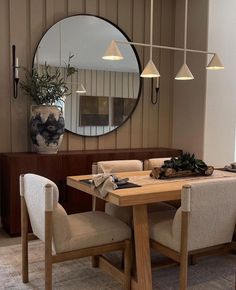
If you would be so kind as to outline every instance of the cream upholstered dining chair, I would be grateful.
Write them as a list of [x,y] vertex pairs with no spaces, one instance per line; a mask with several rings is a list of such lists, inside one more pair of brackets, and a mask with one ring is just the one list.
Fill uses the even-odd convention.
[[[111,160],[107,161],[101,161],[97,162],[95,171],[92,172],[95,173],[103,173],[105,168],[109,168],[110,173],[128,172],[137,171],[142,171],[143,169],[143,162],[139,160]],[[105,208],[105,212],[111,216],[118,218],[129,225],[133,224],[132,223],[132,207],[120,207],[116,205],[110,203],[106,203]]]
[[171,158],[172,157],[167,157],[165,158],[154,158],[146,159],[144,162],[144,170],[151,170],[155,167],[161,167],[164,163],[165,160],[170,160]]
[[[33,232],[39,239],[45,243],[45,290],[52,289],[52,264],[58,262],[90,256],[96,256],[104,253],[118,250],[124,252],[124,289],[130,289],[130,245],[131,231],[129,227],[121,221],[102,212],[90,212],[68,215],[58,201],[59,194],[57,186],[50,180],[41,176],[33,174],[27,174],[20,176],[21,211],[22,217],[21,222],[22,226],[22,278],[24,283],[28,282],[28,213]],[[99,261],[94,259],[94,263]]]
[[[144,161],[144,170],[151,170],[155,167],[161,167],[164,163],[165,160],[169,160],[172,158],[170,157],[167,157],[163,158],[151,158]],[[170,205],[176,208],[179,208],[180,206],[180,201],[178,200],[173,200],[171,201],[167,201],[166,204]],[[155,211],[154,206],[153,204],[153,210],[151,211]]]
[[127,172],[138,171],[142,171],[143,169],[143,162],[139,160],[111,160],[107,161],[101,161],[97,162],[97,173],[103,173],[105,167],[110,168],[110,172],[113,173],[122,172],[129,171]]
[[[109,161],[101,161],[97,162],[97,168],[96,172],[98,173],[102,173],[103,172],[103,168],[107,166],[111,171],[109,172],[113,173],[126,172],[138,171],[142,171],[143,169],[143,162],[139,160],[111,160]],[[105,208],[105,212],[110,215],[120,219],[121,220],[129,225],[132,225],[133,216],[132,211],[132,207],[122,207],[115,205],[111,203],[106,203]],[[165,203],[160,202],[156,204],[152,204],[148,206],[148,211],[150,212],[158,210],[168,210],[173,209],[173,207]]]
[[181,206],[177,211],[168,211],[160,213],[152,213],[149,217],[151,247],[180,263],[180,289],[183,290],[187,288],[187,277],[188,255],[193,254],[198,254],[207,250],[221,248],[224,246],[229,247],[232,243],[232,239],[236,222],[236,178],[224,178],[215,180],[206,180],[191,183],[182,187]]

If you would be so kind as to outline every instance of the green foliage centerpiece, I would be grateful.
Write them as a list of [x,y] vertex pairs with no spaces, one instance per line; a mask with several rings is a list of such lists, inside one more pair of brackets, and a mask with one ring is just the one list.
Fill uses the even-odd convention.
[[74,55],[70,55],[68,61],[62,71],[60,67],[56,67],[54,71],[52,67],[46,63],[40,69],[35,66],[31,71],[25,70],[26,72],[25,76],[25,80],[20,82],[20,86],[22,90],[24,90],[27,95],[31,97],[34,103],[38,105],[54,105],[58,101],[65,101],[65,98],[71,94],[68,87],[67,80],[70,76],[77,72],[77,69],[71,66],[70,62]]
[[175,177],[183,177],[192,176],[203,175],[207,176],[212,174],[214,170],[214,166],[207,166],[205,162],[199,159],[196,159],[194,154],[186,153],[184,153],[180,155],[181,156],[171,158],[170,160],[165,160],[163,165],[160,167],[155,167],[150,174],[150,176],[156,178],[161,179]]

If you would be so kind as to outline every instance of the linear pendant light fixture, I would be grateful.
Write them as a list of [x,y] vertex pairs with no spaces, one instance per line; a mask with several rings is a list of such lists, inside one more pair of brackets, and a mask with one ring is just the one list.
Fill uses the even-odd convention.
[[224,67],[221,62],[217,54],[214,54],[214,55],[206,68],[206,69],[211,70],[219,70],[224,69]]
[[151,78],[160,77],[160,74],[155,65],[153,62],[152,58],[152,54],[153,36],[153,0],[151,0],[150,18],[150,57],[149,61],[143,71],[141,75],[141,77],[146,78]]
[[141,77],[146,78],[151,78],[160,77],[160,74],[156,67],[151,58],[150,59],[146,66],[141,74]]
[[187,43],[187,20],[188,4],[188,0],[185,0],[185,12],[184,29],[184,62],[177,74],[175,78],[175,80],[193,80],[194,78],[192,74],[187,65],[186,61],[186,57],[187,51],[186,53]]
[[225,69],[221,62],[217,54],[214,52],[203,51],[199,50],[187,49],[187,22],[188,4],[188,0],[185,0],[185,10],[184,33],[184,48],[174,47],[159,45],[154,45],[153,42],[153,0],[151,0],[150,19],[150,44],[134,42],[126,41],[113,40],[108,47],[105,54],[102,58],[108,60],[119,60],[124,59],[118,47],[118,44],[127,45],[133,45],[145,47],[150,47],[150,57],[149,61],[141,74],[141,77],[151,78],[156,77],[160,77],[160,74],[157,69],[152,59],[152,49],[155,48],[170,50],[179,51],[183,51],[184,55],[184,62],[177,74],[175,78],[177,80],[190,80],[194,79],[194,78],[186,63],[186,58],[187,52],[204,54],[213,56],[206,68],[209,70],[218,70]]

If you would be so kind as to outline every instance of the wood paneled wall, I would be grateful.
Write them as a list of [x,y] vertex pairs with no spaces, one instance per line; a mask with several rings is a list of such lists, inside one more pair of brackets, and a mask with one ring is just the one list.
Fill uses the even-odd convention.
[[[51,25],[63,18],[70,15],[82,13],[88,13],[104,17],[116,24],[133,40],[139,42],[148,42],[150,27],[150,0],[0,0],[0,85],[1,89],[0,104],[0,152],[8,152],[31,151],[28,128],[29,111],[31,100],[21,92],[17,99],[13,99],[12,80],[12,73],[11,46],[15,43],[20,65],[30,68],[36,46],[43,34]],[[155,105],[151,104],[150,99],[151,80],[144,80],[141,98],[135,111],[130,119],[116,131],[102,137],[82,137],[69,133],[65,134],[61,150],[96,149],[140,148],[162,146],[169,146],[171,142],[173,62],[173,56],[171,52],[161,51],[154,49],[154,61],[157,65],[161,73],[160,88],[160,101]],[[154,0],[154,43],[166,45],[172,45],[174,33],[174,18],[175,0]],[[149,55],[149,50],[138,47],[138,51],[142,65],[148,61]],[[24,73],[21,71],[19,76],[23,77]]]

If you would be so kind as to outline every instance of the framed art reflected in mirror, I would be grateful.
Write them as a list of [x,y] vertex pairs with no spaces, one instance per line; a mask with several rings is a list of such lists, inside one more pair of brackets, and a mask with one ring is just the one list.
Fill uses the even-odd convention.
[[[99,136],[110,132],[116,129],[124,123],[131,115],[137,105],[140,95],[141,88],[140,69],[140,62],[135,48],[129,45],[125,45],[121,47],[121,52],[124,56],[124,60],[112,61],[102,59],[107,47],[112,40],[118,40],[122,41],[129,40],[125,34],[116,26],[110,22],[102,18],[91,15],[76,15],[64,19],[56,23],[47,31],[38,44],[32,64],[40,70],[45,63],[49,64],[52,70],[58,67],[62,70],[64,63],[68,61],[69,54],[74,56],[71,60],[71,65],[77,68],[78,72],[71,76],[67,84],[70,89],[71,95],[66,97],[65,101],[58,104],[63,108],[66,129],[74,133],[84,136]],[[84,88],[86,92],[81,92],[78,87]]]

